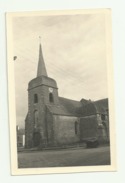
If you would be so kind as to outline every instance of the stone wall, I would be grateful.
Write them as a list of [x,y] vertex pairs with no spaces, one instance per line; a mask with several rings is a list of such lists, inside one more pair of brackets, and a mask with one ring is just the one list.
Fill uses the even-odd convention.
[[98,128],[97,119],[96,115],[90,115],[92,116],[82,117],[80,119],[80,140],[82,141],[86,141],[87,139],[96,138],[98,137]]
[[[29,108],[28,112],[29,110],[30,121],[29,128],[32,128],[32,134],[38,132],[39,132],[42,140],[42,144],[45,144],[47,140],[46,137],[47,136],[46,133],[46,126],[45,121],[46,115],[45,110],[46,108],[44,102],[44,91],[42,86],[38,86],[40,87],[33,88],[32,90],[29,90]],[[37,94],[38,98],[38,102],[36,103],[34,103],[34,95]],[[35,114],[37,111],[37,121],[35,118]]]
[[75,130],[75,124],[76,120],[78,123],[79,119],[76,117],[68,116],[64,116],[54,115],[53,117],[53,121],[54,137],[54,144],[57,145],[64,145],[73,144],[79,142],[79,130],[76,135]]
[[109,121],[108,116],[109,115],[105,114],[105,118],[104,121],[101,117],[102,114],[97,114],[98,129],[98,138],[100,142],[109,142]]
[[48,146],[54,146],[54,134],[53,119],[53,115],[48,109],[47,107],[46,110],[46,120],[47,134],[47,142]]
[[[46,77],[39,77],[37,78],[36,78],[29,83],[28,94],[28,118],[27,118],[25,123],[26,135],[26,147],[29,148],[35,147],[37,142],[39,139],[39,143],[37,145],[40,147],[45,147],[53,144],[53,122],[52,124],[53,119],[52,114],[47,111],[46,104],[49,105],[59,105],[58,92],[57,86],[55,81],[50,78]],[[50,92],[53,92],[52,93],[54,99],[54,103],[51,103],[49,100],[49,96]],[[52,91],[51,91],[50,90],[50,86],[51,88]],[[35,98],[37,98],[36,102],[35,99]]]
[[32,130],[33,132],[33,127],[30,120],[30,116],[28,114],[25,121],[25,148],[32,148],[33,146],[33,135]]

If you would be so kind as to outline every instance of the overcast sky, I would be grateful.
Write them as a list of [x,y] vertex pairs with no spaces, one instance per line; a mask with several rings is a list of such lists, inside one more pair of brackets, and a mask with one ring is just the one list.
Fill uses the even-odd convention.
[[104,14],[84,14],[80,15],[65,15],[47,16],[13,17],[13,39],[14,53],[17,57],[17,60],[15,62],[15,72],[16,94],[16,103],[17,123],[21,126],[23,126],[26,115],[28,111],[28,95],[27,91],[28,83],[31,79],[35,78],[37,73],[37,69],[39,52],[39,36],[41,36],[42,49],[47,71],[49,77],[53,78],[57,81],[59,96],[60,96],[76,100],[81,100],[81,98],[96,100],[108,97],[107,90],[107,81],[106,58],[106,45],[105,22],[105,18]]

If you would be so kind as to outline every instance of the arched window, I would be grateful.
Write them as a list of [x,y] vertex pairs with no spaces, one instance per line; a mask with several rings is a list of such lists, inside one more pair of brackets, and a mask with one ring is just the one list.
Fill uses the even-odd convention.
[[36,94],[34,94],[34,103],[38,103],[38,95]]
[[49,93],[49,99],[50,103],[54,103],[54,101],[53,94],[51,93]]
[[75,121],[75,133],[77,136],[79,129],[78,130],[79,126],[79,125],[77,121]]

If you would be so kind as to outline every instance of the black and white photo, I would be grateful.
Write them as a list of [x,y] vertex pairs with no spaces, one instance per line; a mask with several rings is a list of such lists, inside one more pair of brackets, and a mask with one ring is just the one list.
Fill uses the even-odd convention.
[[114,105],[113,75],[111,25],[111,9],[90,9],[92,10],[43,11],[39,12],[7,13],[7,33],[8,67],[8,84],[9,106],[10,139],[11,153],[11,166],[13,175],[30,174],[58,173],[100,171],[112,171],[116,170],[115,152],[115,128]]

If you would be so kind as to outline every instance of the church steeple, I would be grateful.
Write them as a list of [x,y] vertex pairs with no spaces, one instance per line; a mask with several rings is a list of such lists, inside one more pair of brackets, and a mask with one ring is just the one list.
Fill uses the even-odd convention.
[[41,76],[44,75],[42,76],[47,76],[47,73],[44,61],[42,51],[41,41],[40,43],[39,48],[39,58],[37,72],[37,77]]

